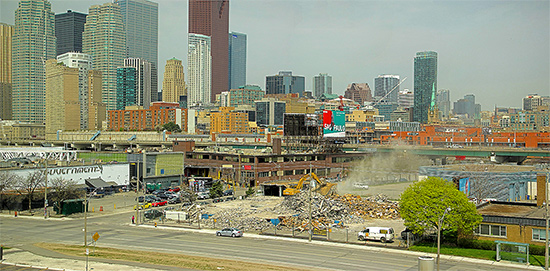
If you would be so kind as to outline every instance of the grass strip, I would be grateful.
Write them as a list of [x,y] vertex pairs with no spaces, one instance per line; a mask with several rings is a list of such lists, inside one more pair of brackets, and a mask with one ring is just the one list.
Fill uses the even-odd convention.
[[[286,266],[280,266],[268,264],[245,262],[245,261],[211,258],[199,256],[192,256],[188,255],[135,250],[109,248],[103,247],[95,247],[95,251],[92,253],[94,247],[89,247],[90,253],[89,258],[98,258],[127,261],[159,265],[171,266],[191,269],[206,270],[242,270],[246,271],[261,270],[281,271],[286,270],[304,271],[310,269],[303,269]],[[86,256],[84,246],[76,245],[69,245],[50,243],[39,243],[34,246],[54,251],[67,255],[76,256]]]
[[[488,260],[495,261],[496,257],[496,252],[497,251],[466,248],[453,247],[444,245],[442,245],[440,249],[440,253],[446,255],[460,256],[462,257],[475,258]],[[422,244],[418,245],[410,246],[410,250],[430,253],[437,254],[437,247],[432,245],[425,245]],[[536,255],[529,255],[529,261],[531,265],[540,266],[544,266],[545,261],[544,256]]]

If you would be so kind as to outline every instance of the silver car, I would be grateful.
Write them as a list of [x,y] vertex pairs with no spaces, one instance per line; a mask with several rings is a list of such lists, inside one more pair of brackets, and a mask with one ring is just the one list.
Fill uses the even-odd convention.
[[218,236],[224,236],[237,237],[241,237],[243,236],[243,232],[240,230],[236,228],[224,228],[224,229],[217,231],[216,234]]

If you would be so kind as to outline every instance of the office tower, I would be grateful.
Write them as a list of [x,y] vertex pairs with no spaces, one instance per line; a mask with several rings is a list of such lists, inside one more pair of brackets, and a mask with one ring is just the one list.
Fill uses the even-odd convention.
[[273,98],[264,98],[259,101],[255,101],[256,107],[256,121],[257,125],[267,126],[272,125],[283,125],[283,121],[286,110],[286,103],[282,101],[278,101],[277,99]]
[[542,110],[548,111],[550,108],[550,96],[541,96],[537,94],[529,94],[529,95],[522,99],[523,109],[523,110],[528,111],[544,111]]
[[117,102],[115,110],[125,110],[126,106],[130,106],[137,105],[138,96],[137,91],[137,79],[138,75],[135,67],[117,67],[117,79],[116,83],[117,91],[117,96],[116,98]]
[[67,131],[76,131],[80,130],[80,122],[81,116],[75,112],[80,112],[79,89],[79,68],[71,68],[61,64],[55,59],[46,60],[46,99],[45,103],[46,107],[46,137],[53,140],[58,130]]
[[116,79],[117,67],[122,66],[126,57],[126,48],[125,35],[120,8],[117,4],[109,3],[101,5],[94,5],[89,8],[89,13],[86,19],[85,28],[83,35],[83,52],[93,57],[93,70],[99,70],[102,74],[103,84],[103,93],[102,98],[108,110],[113,110],[117,107],[116,93],[117,95],[116,84]]
[[190,33],[188,38],[189,42],[188,53],[188,77],[189,81],[188,100],[189,105],[198,104],[210,104],[212,91],[211,81],[212,79],[212,69],[211,65],[212,61],[211,52],[211,37],[204,35]]
[[453,113],[456,115],[467,115],[467,117],[471,119],[478,118],[480,117],[481,109],[481,105],[475,103],[475,95],[471,94],[467,94],[469,95],[465,95],[463,99],[460,99],[456,102],[454,102],[453,107]]
[[260,100],[265,96],[265,92],[261,90],[260,86],[254,85],[245,85],[240,87],[237,89],[231,89],[228,93],[227,102],[228,106],[237,107],[242,105],[246,105],[255,106],[255,101]]
[[434,109],[436,99],[435,99],[437,87],[437,52],[431,51],[427,51],[423,52],[417,52],[414,61],[414,98],[413,121],[424,123],[428,122],[429,111]]
[[381,100],[392,103],[397,103],[398,101],[399,83],[400,79],[399,75],[379,75],[375,80],[375,101]]
[[278,75],[266,76],[266,94],[287,94],[294,93],[298,94],[302,96],[305,89],[305,77],[301,76],[293,76],[291,71],[279,71]]
[[82,34],[83,32],[87,14],[76,12],[71,11],[73,10],[69,10],[65,13],[55,14],[55,33],[57,40],[57,56],[69,52],[82,52]]
[[51,5],[49,1],[45,0],[21,0],[18,7],[15,12],[15,28],[13,37],[12,52],[12,110],[14,120],[36,123],[44,123],[45,119],[45,70],[44,65],[45,61],[56,57],[55,16],[51,9]]
[[317,98],[321,97],[321,95],[326,94],[332,94],[332,76],[329,75],[325,73],[320,73],[320,74],[313,77],[313,95],[316,99]]
[[247,38],[246,34],[239,33],[235,32],[231,32],[229,35],[229,61],[228,59],[229,67],[229,73],[228,78],[229,80],[228,89],[237,89],[241,86],[244,86],[246,83],[246,70],[247,48]]
[[146,0],[115,0],[114,3],[119,4],[126,35],[127,58],[140,58],[146,60],[151,63],[151,88],[150,97],[146,100],[154,101],[158,100],[158,13],[158,3]]
[[210,102],[214,102],[216,98],[216,94],[220,94],[223,91],[228,90],[228,45],[227,36],[229,32],[229,0],[189,0],[188,34],[198,34],[207,36],[211,38],[211,58],[212,56],[211,72],[212,84],[211,82]]
[[362,105],[366,102],[372,101],[371,89],[370,88],[368,84],[369,83],[353,83],[348,85],[347,89],[345,90],[344,97],[348,99],[350,99]]
[[403,108],[412,108],[414,105],[414,92],[408,89],[404,89],[401,91],[399,91],[398,96],[398,105]]
[[184,78],[184,69],[182,63],[182,61],[175,58],[167,60],[165,67],[162,89],[162,101],[167,102],[180,102],[182,96],[187,96],[187,91],[186,84]]
[[56,61],[63,63],[66,67],[78,69],[78,100],[80,104],[80,130],[88,130],[89,99],[88,78],[88,73],[92,68],[92,57],[89,55],[81,53],[69,52],[58,56]]
[[437,103],[439,111],[441,114],[443,118],[448,118],[450,113],[450,91],[445,89],[442,89],[437,91]]
[[14,27],[0,22],[0,119],[4,120],[7,119],[12,119],[12,42]]
[[147,110],[152,102],[157,100],[157,93],[155,90],[155,97],[152,101],[152,69],[152,63],[146,60],[138,58],[128,58],[124,60],[124,67],[132,67],[136,69],[136,104],[142,106]]
[[88,97],[89,101],[88,110],[88,130],[98,130],[103,128],[102,125],[106,118],[107,114],[106,105],[103,101],[102,96],[102,75],[100,71],[96,70],[90,70],[88,73]]

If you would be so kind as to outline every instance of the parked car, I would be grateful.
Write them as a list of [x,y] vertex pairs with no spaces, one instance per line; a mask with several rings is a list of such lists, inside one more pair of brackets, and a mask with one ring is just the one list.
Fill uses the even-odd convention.
[[139,210],[146,209],[147,209],[151,207],[152,206],[151,203],[144,203],[146,204],[135,205],[134,207],[134,211],[137,208],[141,209]]
[[243,236],[243,232],[240,230],[236,228],[224,228],[224,229],[217,231],[216,234],[218,236],[224,236],[237,237],[241,237]]
[[168,189],[168,191],[175,192],[179,192],[180,190],[180,188],[179,187],[176,187]]
[[139,196],[137,199],[138,202],[144,202],[145,201],[145,197],[143,196]]
[[158,218],[164,216],[164,212],[160,211],[156,209],[151,209],[153,210],[149,210],[144,213],[144,217],[148,219],[153,219]]
[[174,197],[172,197],[168,199],[168,203],[170,204],[174,204],[181,203],[182,201],[180,197],[176,196]]
[[223,196],[229,196],[234,194],[234,191],[231,189],[227,190],[226,189],[223,193]]
[[199,192],[197,195],[197,199],[201,200],[204,199],[209,199],[210,197],[210,193],[208,192]]
[[152,206],[154,207],[163,206],[167,204],[167,201],[163,200],[165,201],[160,201],[151,203]]
[[367,240],[378,240],[382,242],[383,243],[388,242],[392,242],[394,238],[394,232],[393,228],[389,227],[366,227],[366,228],[358,233],[358,240],[362,241]]

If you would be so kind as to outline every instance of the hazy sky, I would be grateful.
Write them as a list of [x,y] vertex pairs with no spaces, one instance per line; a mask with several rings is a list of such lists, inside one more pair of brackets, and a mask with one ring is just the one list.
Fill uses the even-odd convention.
[[[374,78],[381,74],[397,74],[406,79],[401,88],[413,88],[413,59],[416,52],[428,50],[438,51],[438,88],[451,90],[451,103],[469,93],[475,94],[477,103],[482,103],[482,110],[491,110],[495,105],[521,107],[521,99],[528,94],[550,95],[550,0],[533,1],[415,1],[287,0],[230,0],[230,30],[248,34],[247,83],[260,85],[264,89],[266,75],[273,75],[282,70],[291,70],[294,74],[306,76],[306,89],[312,89],[312,76],[321,73],[329,73],[333,78],[333,93],[342,94],[350,82],[367,82],[374,92]],[[159,89],[162,85],[162,76],[166,61],[172,57],[182,59],[186,69],[187,53],[187,0],[158,0],[159,10]],[[61,13],[69,9],[87,13],[90,5],[104,3],[108,1],[72,0],[50,0],[54,13]],[[13,24],[18,0],[0,0],[0,22]]]

